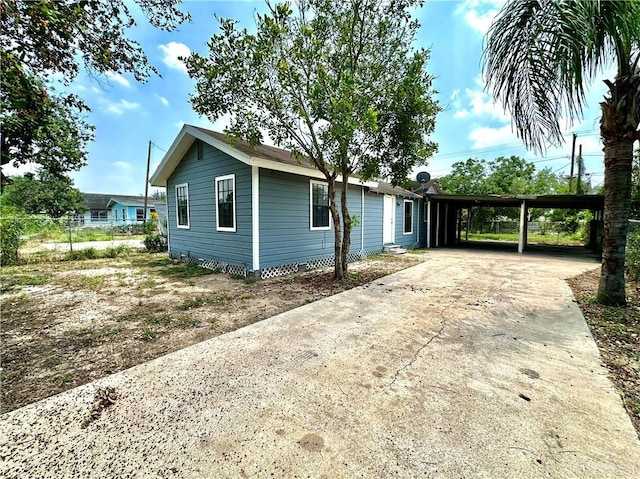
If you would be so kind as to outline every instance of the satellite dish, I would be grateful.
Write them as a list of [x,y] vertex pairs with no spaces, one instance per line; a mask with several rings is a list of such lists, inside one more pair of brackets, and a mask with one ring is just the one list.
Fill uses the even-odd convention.
[[431,178],[430,173],[422,171],[424,172],[419,172],[417,175],[417,181],[424,184],[425,183],[427,183],[430,179]]

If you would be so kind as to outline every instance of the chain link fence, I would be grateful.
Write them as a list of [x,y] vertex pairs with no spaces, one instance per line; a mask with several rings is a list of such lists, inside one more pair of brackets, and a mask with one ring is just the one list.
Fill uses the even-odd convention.
[[[19,263],[19,252],[26,252],[30,253],[49,249],[73,251],[80,243],[84,248],[97,241],[110,242],[124,240],[142,240],[150,237],[157,238],[162,238],[166,236],[166,226],[155,220],[149,220],[145,223],[128,221],[110,221],[102,225],[93,223],[89,225],[80,217],[73,217],[53,218],[40,215],[24,216],[26,217],[8,216],[0,217],[0,265],[7,265]],[[158,240],[161,246],[166,242]]]

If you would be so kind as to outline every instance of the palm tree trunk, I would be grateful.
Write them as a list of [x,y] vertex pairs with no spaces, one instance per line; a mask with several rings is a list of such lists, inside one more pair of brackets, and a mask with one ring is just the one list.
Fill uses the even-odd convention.
[[633,142],[625,138],[605,139],[604,155],[605,169],[605,179],[604,183],[605,193],[603,241],[603,257],[597,301],[609,305],[625,305],[625,256],[626,240],[628,231],[631,200],[631,181],[633,150]]

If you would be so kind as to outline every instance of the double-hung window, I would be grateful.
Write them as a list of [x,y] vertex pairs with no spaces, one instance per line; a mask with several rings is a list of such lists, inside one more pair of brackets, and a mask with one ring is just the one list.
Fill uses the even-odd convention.
[[145,220],[144,209],[142,208],[137,208],[136,211],[136,220],[137,222],[141,222]]
[[216,221],[217,231],[223,231],[236,232],[235,190],[235,174],[230,175],[223,176],[215,178],[216,200]]
[[403,234],[412,234],[413,230],[413,200],[404,200],[404,204],[403,227]]
[[188,184],[186,183],[184,184],[180,184],[175,186],[176,196],[176,205],[177,227],[187,229],[190,227],[189,216],[189,205]]
[[310,185],[310,230],[326,230],[330,228],[329,202],[328,189],[328,184],[319,181],[311,180]]

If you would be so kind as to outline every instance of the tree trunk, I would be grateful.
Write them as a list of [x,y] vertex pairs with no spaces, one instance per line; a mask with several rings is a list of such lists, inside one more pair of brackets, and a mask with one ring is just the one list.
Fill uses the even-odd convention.
[[344,227],[342,243],[342,268],[343,278],[348,278],[348,258],[351,241],[351,231],[352,227],[351,220],[348,210],[347,204],[348,188],[348,181],[349,173],[343,172],[343,176],[341,194],[341,210]]
[[625,305],[625,256],[626,240],[629,227],[629,223],[631,196],[631,179],[633,152],[633,142],[628,139],[619,137],[614,139],[605,139],[604,155],[605,169],[604,187],[605,191],[603,242],[603,253],[600,282],[597,297],[598,302],[608,305]]
[[329,206],[333,222],[334,238],[334,280],[342,280],[344,277],[344,273],[342,263],[342,237],[340,216],[338,210],[336,202],[335,181],[334,179],[329,179],[328,184]]

